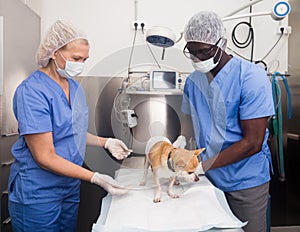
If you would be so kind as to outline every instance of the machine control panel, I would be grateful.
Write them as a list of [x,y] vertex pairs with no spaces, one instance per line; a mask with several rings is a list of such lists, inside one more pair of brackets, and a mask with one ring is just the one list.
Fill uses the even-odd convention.
[[172,94],[170,95],[177,94],[182,94],[186,78],[186,76],[176,71],[164,70],[154,70],[150,72],[149,72],[146,79],[140,80],[141,81],[136,81],[132,84],[127,87],[126,92],[130,94]]

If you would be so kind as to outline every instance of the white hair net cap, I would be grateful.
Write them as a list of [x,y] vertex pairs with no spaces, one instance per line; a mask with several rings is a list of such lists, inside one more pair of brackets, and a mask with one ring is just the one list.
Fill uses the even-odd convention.
[[39,65],[43,67],[47,66],[55,51],[56,51],[64,46],[69,43],[77,39],[83,39],[87,40],[87,37],[84,32],[76,28],[71,24],[67,22],[59,20],[57,20],[49,29],[46,35],[40,44],[36,54],[36,60],[38,64]]
[[209,11],[201,11],[193,16],[188,22],[185,28],[184,33],[184,37],[187,43],[188,42],[201,42],[213,45],[216,44],[221,37],[225,39],[226,39],[226,35],[225,30],[222,19],[215,12]]

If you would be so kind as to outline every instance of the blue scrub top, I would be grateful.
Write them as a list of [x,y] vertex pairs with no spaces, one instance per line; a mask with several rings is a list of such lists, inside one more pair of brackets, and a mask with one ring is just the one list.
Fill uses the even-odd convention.
[[[240,120],[246,120],[264,117],[268,117],[274,115],[274,107],[273,103],[271,85],[265,71],[259,66],[239,58],[233,57],[225,65],[209,84],[206,74],[195,71],[188,77],[185,84],[183,101],[182,106],[182,112],[191,115],[198,147],[205,147],[207,150],[200,155],[204,161],[216,155],[222,150],[237,142],[243,138],[242,129],[240,125]],[[270,180],[270,169],[272,169],[271,156],[267,141],[269,133],[267,129],[261,151],[236,163],[219,168],[210,170],[206,172],[207,176],[216,187],[226,192],[240,190],[258,186]]]
[[36,71],[19,85],[14,95],[13,102],[13,110],[18,122],[19,134],[19,138],[12,148],[12,153],[15,159],[10,171],[9,186],[9,200],[15,202],[26,204],[42,203],[61,200],[71,196],[74,202],[79,202],[79,196],[80,180],[61,176],[41,168],[35,161],[25,142],[24,135],[41,133],[52,132],[53,136],[53,141],[56,153],[63,158],[81,166],[83,163],[86,145],[86,136],[88,124],[88,109],[83,88],[75,81],[68,78],[70,93],[70,105],[68,102],[65,94],[63,90],[57,83],[44,73],[40,71]]

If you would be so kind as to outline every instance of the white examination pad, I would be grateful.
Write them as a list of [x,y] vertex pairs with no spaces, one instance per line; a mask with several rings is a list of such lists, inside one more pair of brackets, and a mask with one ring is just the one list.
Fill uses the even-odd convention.
[[180,198],[171,198],[166,194],[168,182],[162,180],[162,198],[160,203],[153,203],[154,192],[152,172],[149,169],[147,186],[137,185],[143,176],[143,170],[137,169],[127,169],[125,168],[118,171],[117,180],[124,185],[134,187],[126,195],[120,196],[107,196],[103,199],[101,213],[96,224],[93,225],[92,232],[144,232],[148,231],[171,232],[188,232],[205,231],[214,228],[222,229],[229,228],[236,228],[232,230],[223,230],[226,231],[244,231],[240,228],[246,224],[238,220],[231,211],[227,203],[223,192],[213,186],[206,177],[200,177],[200,181],[195,183],[183,184],[174,187],[174,192],[179,192]]

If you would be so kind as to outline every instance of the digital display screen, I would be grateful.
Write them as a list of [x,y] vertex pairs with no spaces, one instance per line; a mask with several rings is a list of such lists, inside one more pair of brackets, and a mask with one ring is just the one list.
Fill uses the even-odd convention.
[[175,89],[176,87],[176,72],[168,71],[153,71],[152,75],[152,88],[155,89]]

